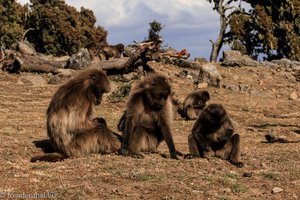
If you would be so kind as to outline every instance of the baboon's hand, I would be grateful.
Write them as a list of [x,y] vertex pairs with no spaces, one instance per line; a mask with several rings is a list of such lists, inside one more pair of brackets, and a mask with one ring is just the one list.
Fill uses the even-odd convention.
[[227,129],[224,135],[220,138],[219,139],[220,142],[225,142],[229,141],[233,134],[233,130],[231,129]]
[[176,151],[176,153],[177,155],[182,157],[183,156],[185,155],[181,152],[180,151]]
[[191,154],[186,154],[184,157],[184,159],[192,159],[198,157],[197,155]]
[[212,150],[210,146],[209,145],[201,144],[200,145],[202,150],[206,152],[208,152]]

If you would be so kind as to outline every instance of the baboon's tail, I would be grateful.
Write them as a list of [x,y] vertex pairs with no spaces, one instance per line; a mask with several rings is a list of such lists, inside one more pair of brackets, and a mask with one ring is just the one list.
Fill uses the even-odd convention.
[[67,157],[59,153],[49,153],[47,154],[35,156],[31,158],[30,162],[42,161],[49,162],[55,162],[64,160],[66,157],[67,159]]
[[125,110],[117,126],[118,130],[122,132],[125,130],[126,116],[126,112]]
[[120,135],[114,132],[113,133],[117,138],[120,142],[121,144],[123,141],[123,137]]

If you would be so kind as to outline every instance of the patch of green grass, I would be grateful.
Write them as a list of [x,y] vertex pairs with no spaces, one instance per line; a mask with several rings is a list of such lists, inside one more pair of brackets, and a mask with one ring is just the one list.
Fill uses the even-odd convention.
[[246,112],[250,112],[250,108],[248,107],[244,107],[243,109],[242,107],[242,111]]
[[155,177],[153,175],[145,174],[138,174],[134,176],[134,179],[141,181],[149,181],[154,179]]
[[265,172],[261,173],[262,176],[268,179],[278,181],[280,179],[279,175],[271,172]]
[[238,175],[236,174],[230,173],[232,174],[226,174],[225,177],[236,180],[237,178],[238,180]]
[[233,181],[225,177],[224,179],[224,177],[219,179],[218,179],[216,183],[219,184],[220,184],[225,187],[229,187],[231,184],[232,182]]
[[201,178],[205,181],[207,181],[211,182],[215,180],[215,178],[213,176],[209,175],[205,175]]
[[220,196],[222,197],[218,197],[218,200],[229,200],[229,198],[228,197]]
[[249,188],[241,184],[237,183],[236,183],[231,186],[231,190],[235,193],[243,193],[248,191],[249,189]]

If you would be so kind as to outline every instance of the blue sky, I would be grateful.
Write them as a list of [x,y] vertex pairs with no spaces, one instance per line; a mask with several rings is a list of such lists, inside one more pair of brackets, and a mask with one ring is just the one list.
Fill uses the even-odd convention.
[[[164,45],[173,47],[178,51],[185,48],[191,53],[191,58],[198,57],[202,57],[209,59],[211,47],[210,39],[215,40],[218,34],[219,26],[219,17],[217,13],[212,10],[212,5],[205,0],[150,0],[146,1],[142,0],[65,0],[66,3],[75,7],[79,10],[81,6],[93,10],[97,20],[96,24],[105,28],[108,32],[108,44],[124,43],[126,45],[131,44],[133,40],[140,41],[144,40],[147,36],[147,32],[149,28],[149,22],[156,20],[160,22],[165,26],[161,34],[164,40]],[[22,4],[30,2],[29,0],[16,0]]]

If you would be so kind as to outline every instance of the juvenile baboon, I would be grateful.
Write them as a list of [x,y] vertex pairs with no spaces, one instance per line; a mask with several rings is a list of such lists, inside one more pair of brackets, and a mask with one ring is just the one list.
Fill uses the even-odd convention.
[[274,136],[270,133],[269,133],[265,135],[265,137],[268,143],[300,143],[300,140],[289,140],[285,138],[277,137]]
[[234,134],[234,128],[232,122],[223,106],[220,104],[210,104],[203,109],[195,122],[193,127],[192,132],[188,137],[188,142],[190,154],[186,155],[185,158],[202,157],[207,157],[212,154],[223,159],[227,160],[238,167],[243,167],[243,163],[239,161],[240,155],[240,138],[239,134]]
[[128,100],[126,110],[119,123],[118,128],[123,134],[123,140],[121,148],[119,152],[124,155],[131,155],[139,157],[143,157],[139,152],[157,152],[157,148],[161,141],[165,140],[169,149],[171,159],[178,159],[177,155],[178,153],[175,148],[171,131],[172,115],[172,105],[170,97],[171,91],[171,86],[168,80],[165,76],[157,74],[150,74],[150,75],[133,87]]
[[120,43],[116,45],[107,45],[100,48],[99,56],[101,60],[104,60],[105,57],[105,60],[109,60],[109,58],[121,58],[121,56],[124,50],[124,45]]
[[60,87],[54,95],[49,105],[47,112],[47,132],[52,144],[58,152],[57,154],[47,154],[40,156],[33,157],[31,161],[33,162],[38,160],[51,161],[55,161],[63,159],[67,157],[77,157],[87,155],[94,153],[110,153],[117,152],[121,144],[120,140],[121,136],[116,134],[107,127],[104,118],[98,118],[92,119],[95,105],[99,105],[102,99],[102,95],[110,91],[110,83],[106,75],[102,70],[94,69],[89,69],[84,71],[78,72],[78,75]]
[[178,109],[178,111],[182,118],[184,118],[188,120],[192,120],[196,119],[199,115],[200,111],[206,106],[206,102],[210,99],[210,96],[208,92],[206,91],[197,91],[190,93],[185,99],[183,105],[183,107]]
[[121,143],[123,140],[122,136],[116,133],[109,128],[107,127],[106,119],[97,117],[93,119],[93,121],[97,123],[98,125],[106,127],[108,129],[109,129],[109,133],[110,132],[116,136]]

